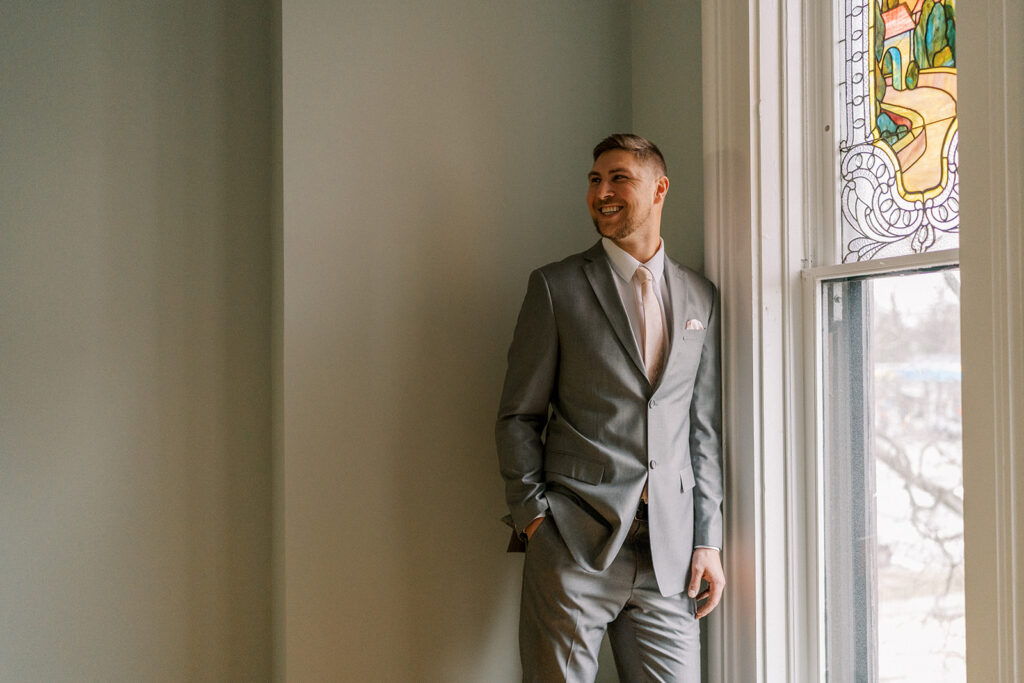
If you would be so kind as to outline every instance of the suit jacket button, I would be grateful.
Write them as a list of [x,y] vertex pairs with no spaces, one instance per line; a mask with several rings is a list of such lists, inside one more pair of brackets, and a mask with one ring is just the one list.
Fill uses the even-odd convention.
[[651,408],[655,408],[657,404],[657,402],[655,399],[651,399],[649,403],[649,407]]
[[657,466],[657,462],[655,460],[651,460],[653,461],[650,461],[650,469],[654,470]]

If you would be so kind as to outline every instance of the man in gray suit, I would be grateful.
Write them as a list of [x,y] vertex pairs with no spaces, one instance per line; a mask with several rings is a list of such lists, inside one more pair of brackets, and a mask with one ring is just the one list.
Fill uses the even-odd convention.
[[601,638],[608,629],[621,680],[700,681],[698,620],[718,605],[725,583],[719,555],[722,541],[721,391],[719,349],[719,301],[713,284],[666,257],[660,231],[662,210],[669,185],[663,157],[655,145],[639,136],[616,134],[595,146],[587,202],[601,240],[588,250],[532,272],[512,342],[496,428],[498,457],[515,532],[526,544],[520,624],[520,651],[525,681],[594,681]]

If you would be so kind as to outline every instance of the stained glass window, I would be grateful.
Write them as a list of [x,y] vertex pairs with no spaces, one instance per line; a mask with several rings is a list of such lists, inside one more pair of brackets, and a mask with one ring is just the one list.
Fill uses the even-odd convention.
[[954,248],[959,246],[959,210],[956,42],[956,0],[840,0],[840,148],[841,206],[843,261],[847,262]]

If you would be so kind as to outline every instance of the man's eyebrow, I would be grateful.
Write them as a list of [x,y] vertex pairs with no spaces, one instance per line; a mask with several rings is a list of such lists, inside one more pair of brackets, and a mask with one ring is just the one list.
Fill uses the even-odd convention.
[[[630,170],[622,168],[615,168],[607,171],[609,175],[617,173],[621,173],[630,174]],[[590,171],[587,177],[599,176],[601,175],[598,171]]]

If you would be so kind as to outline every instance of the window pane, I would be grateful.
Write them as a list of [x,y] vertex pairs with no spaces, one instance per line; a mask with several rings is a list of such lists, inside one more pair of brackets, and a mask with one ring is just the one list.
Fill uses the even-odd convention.
[[965,682],[965,651],[959,326],[959,273],[954,269],[935,271],[827,282],[823,286],[823,326],[825,418],[827,640],[830,681]]
[[843,260],[847,262],[959,247],[959,216],[956,39],[956,0],[840,0],[840,33],[837,50],[841,73],[840,159]]

